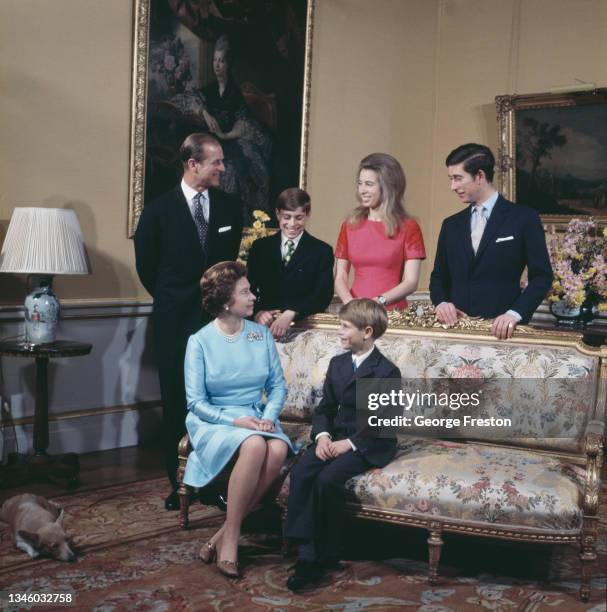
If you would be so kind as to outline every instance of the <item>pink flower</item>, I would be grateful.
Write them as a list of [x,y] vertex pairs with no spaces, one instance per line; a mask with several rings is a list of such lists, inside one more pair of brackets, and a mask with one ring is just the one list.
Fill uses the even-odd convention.
[[481,369],[471,364],[467,364],[454,369],[452,375],[453,378],[484,378],[483,374]]
[[470,345],[463,348],[463,356],[468,360],[472,360],[477,359],[480,355],[481,350],[479,346]]

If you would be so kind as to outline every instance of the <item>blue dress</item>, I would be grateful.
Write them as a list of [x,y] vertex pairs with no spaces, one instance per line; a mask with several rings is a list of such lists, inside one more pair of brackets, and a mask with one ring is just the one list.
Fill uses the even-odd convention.
[[[185,359],[185,381],[188,413],[186,419],[186,426],[193,449],[188,458],[183,482],[191,486],[201,487],[207,484],[217,476],[226,465],[245,439],[252,435],[282,439],[288,446],[290,451],[294,452],[292,444],[281,428],[278,420],[286,395],[284,376],[274,341],[267,327],[245,320],[243,329],[234,343],[228,343],[211,322],[189,338]],[[272,420],[276,428],[274,433],[262,432],[234,426],[234,419],[241,416],[250,416]],[[262,394],[265,390],[267,403],[262,402]]]

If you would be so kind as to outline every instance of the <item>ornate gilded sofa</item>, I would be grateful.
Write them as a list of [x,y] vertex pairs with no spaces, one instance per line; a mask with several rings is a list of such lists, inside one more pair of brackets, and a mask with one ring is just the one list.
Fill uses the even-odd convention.
[[[559,392],[541,401],[528,397],[532,408],[511,413],[525,419],[550,424],[548,431],[559,431],[563,438],[533,437],[454,439],[400,436],[397,456],[388,466],[355,477],[347,483],[348,509],[358,518],[421,527],[429,532],[429,581],[436,582],[444,532],[550,544],[579,543],[582,569],[581,598],[588,601],[596,545],[601,467],[603,456],[607,378],[607,349],[583,345],[580,335],[572,332],[557,334],[520,327],[510,341],[499,342],[489,334],[489,322],[465,320],[458,329],[446,330],[433,321],[427,308],[418,305],[405,313],[392,315],[389,330],[377,343],[380,350],[400,368],[404,379],[457,378],[498,379],[530,379],[547,380],[559,381]],[[300,445],[308,444],[311,413],[320,400],[323,380],[330,358],[339,351],[336,316],[326,314],[313,317],[293,329],[286,341],[277,343],[289,391],[281,420],[284,430]],[[585,397],[579,397],[579,386],[568,392],[568,381],[584,380]],[[190,451],[185,437],[180,452],[181,474]],[[284,507],[290,481],[286,477],[277,500]],[[182,526],[187,526],[187,507],[182,515]],[[187,499],[187,487],[181,486],[182,499]]]

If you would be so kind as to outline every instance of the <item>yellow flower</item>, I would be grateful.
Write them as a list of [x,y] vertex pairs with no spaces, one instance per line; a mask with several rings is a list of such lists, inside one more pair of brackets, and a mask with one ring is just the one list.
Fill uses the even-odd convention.
[[579,290],[574,294],[573,299],[573,305],[577,307],[581,306],[583,303],[585,299],[586,295],[584,290]]
[[254,221],[252,226],[254,229],[259,230],[263,228],[263,227],[262,223],[258,220],[257,220],[255,221]]
[[552,302],[557,302],[561,300],[561,299],[560,295],[556,295],[552,294],[554,295],[550,295],[548,299]]
[[597,307],[600,312],[607,312],[607,302],[600,302]]
[[556,291],[557,291],[561,289],[561,286],[559,280],[554,280],[552,284],[552,289]]
[[254,210],[252,214],[255,219],[259,220],[264,223],[270,221],[270,217],[262,210]]

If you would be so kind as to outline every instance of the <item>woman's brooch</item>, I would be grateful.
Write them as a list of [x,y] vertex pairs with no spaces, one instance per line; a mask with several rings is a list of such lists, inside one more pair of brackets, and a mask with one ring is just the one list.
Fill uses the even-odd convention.
[[256,332],[249,332],[247,335],[247,340],[250,342],[259,341],[263,340],[263,334],[260,332],[254,331]]

